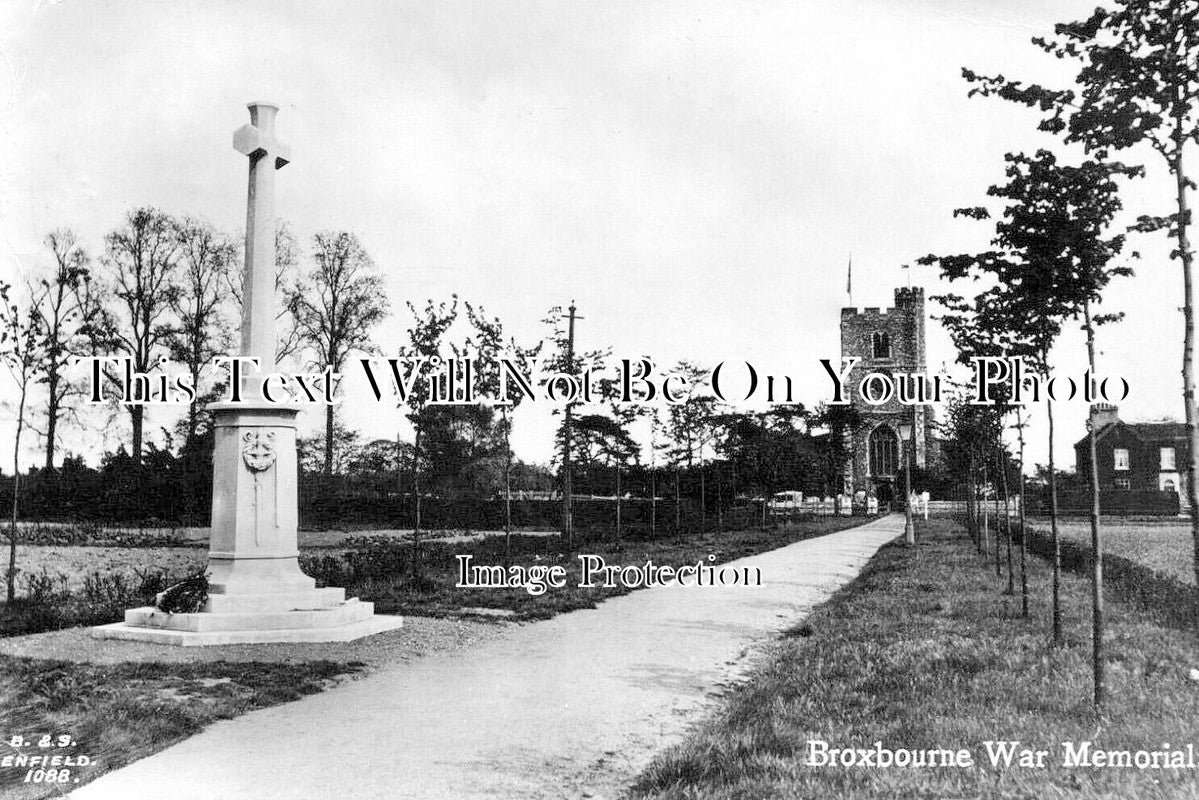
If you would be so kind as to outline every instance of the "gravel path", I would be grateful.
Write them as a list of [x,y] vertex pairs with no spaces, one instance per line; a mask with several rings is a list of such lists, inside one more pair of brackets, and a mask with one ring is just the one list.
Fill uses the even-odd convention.
[[[759,567],[762,586],[668,586],[642,590],[542,622],[511,627],[465,651],[436,653],[407,664],[387,666],[365,678],[305,699],[224,721],[177,745],[91,783],[71,795],[78,799],[153,797],[167,800],[261,798],[454,799],[615,797],[661,748],[682,738],[689,724],[711,708],[720,692],[743,677],[763,645],[855,576],[880,546],[902,533],[902,517],[892,516],[855,528],[805,541],[725,565]],[[404,645],[411,628],[389,634]]]

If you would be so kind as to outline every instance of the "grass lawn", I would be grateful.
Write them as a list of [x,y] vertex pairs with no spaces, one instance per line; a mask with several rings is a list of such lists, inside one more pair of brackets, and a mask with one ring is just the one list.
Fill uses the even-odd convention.
[[566,553],[562,536],[513,536],[512,564],[561,564],[567,571],[566,587],[535,596],[522,588],[457,588],[457,554],[472,554],[474,565],[502,565],[504,561],[504,540],[502,536],[460,543],[430,543],[423,546],[421,584],[414,583],[411,566],[412,545],[391,541],[339,556],[322,568],[309,571],[322,583],[347,587],[347,594],[373,601],[378,612],[429,616],[460,615],[463,609],[486,609],[503,612],[517,619],[544,619],[561,612],[593,607],[605,598],[631,591],[624,588],[579,588],[579,554],[600,555],[608,565],[642,565],[651,558],[655,564],[677,566],[698,562],[722,563],[866,523],[873,517],[808,517],[772,528],[661,535],[651,539],[627,539],[617,544],[607,537],[576,541],[574,554]]
[[[1104,553],[1120,556],[1187,584],[1194,585],[1193,544],[1189,520],[1174,518],[1151,518],[1129,519],[1104,516],[1100,522]],[[1065,539],[1073,541],[1089,550],[1091,538],[1089,519],[1071,517],[1059,520],[1059,533]],[[1048,517],[1039,517],[1029,522],[1047,535],[1050,527]]]
[[[1029,557],[1033,617],[1021,620],[1019,598],[1001,595],[1007,581],[995,577],[990,562],[976,554],[964,530],[954,521],[921,522],[922,545],[916,551],[892,544],[881,550],[862,575],[780,640],[768,661],[689,739],[658,757],[636,782],[634,797],[686,800],[789,798],[1197,798],[1197,769],[1063,767],[1063,742],[1092,741],[1097,749],[1137,751],[1199,744],[1199,684],[1188,676],[1199,663],[1199,635],[1156,625],[1146,615],[1108,592],[1108,676],[1111,701],[1101,721],[1091,712],[1089,585],[1076,574],[1063,575],[1067,645],[1056,649],[1048,647],[1049,566],[1039,558]],[[974,767],[808,766],[808,740],[825,740],[832,747],[911,749],[966,748],[973,755]],[[984,741],[1019,740],[1023,747],[1048,751],[1044,767],[992,766]]]
[[[14,756],[14,764],[5,767],[0,761],[0,796],[20,800],[57,796],[76,786],[166,747],[197,732],[210,723],[321,691],[340,677],[360,671],[365,665],[359,662],[340,664],[324,661],[294,664],[210,662],[187,664],[136,663],[109,665],[91,665],[0,656],[0,732],[4,742],[0,757]],[[40,755],[85,756],[91,763],[85,766],[53,767],[61,783],[25,781],[30,767],[16,764],[17,757]],[[39,738],[49,734],[53,746],[60,735],[69,737],[75,743],[64,747],[38,747]],[[13,736],[23,737],[29,744],[13,747]]]

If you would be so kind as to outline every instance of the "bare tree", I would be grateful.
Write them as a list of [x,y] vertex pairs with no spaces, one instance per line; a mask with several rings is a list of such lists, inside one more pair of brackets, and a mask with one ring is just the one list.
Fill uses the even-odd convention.
[[[295,305],[297,328],[302,346],[313,354],[312,363],[317,369],[339,371],[352,350],[370,350],[370,333],[372,328],[388,314],[389,305],[376,265],[353,233],[328,231],[315,234],[313,242],[313,267],[300,287]],[[334,455],[334,406],[327,405],[324,473],[332,474]]]
[[[276,315],[276,343],[275,362],[279,363],[296,353],[301,344],[299,331],[296,322],[296,306],[298,302],[298,277],[300,257],[300,247],[287,221],[279,220],[276,228],[275,291],[280,301]],[[243,288],[244,268],[239,264],[235,269],[232,265],[226,273],[226,282],[229,292],[240,309],[243,301]]]
[[54,256],[53,273],[31,285],[31,311],[37,315],[45,358],[39,368],[42,374],[40,379],[47,387],[45,442],[45,469],[53,469],[59,423],[66,410],[66,402],[70,396],[81,392],[81,386],[68,378],[67,371],[75,357],[89,354],[89,331],[100,317],[100,295],[91,278],[88,255],[78,243],[76,235],[70,229],[59,229],[48,234],[44,242]]
[[19,505],[20,479],[19,455],[29,393],[38,377],[40,363],[44,356],[42,345],[43,340],[39,317],[30,306],[23,311],[12,296],[12,286],[0,282],[0,359],[5,365],[17,386],[16,429],[13,445],[13,481],[11,514],[9,530],[9,562],[6,578],[8,603],[15,599],[16,563],[18,532],[17,528]]
[[[178,290],[175,284],[179,244],[176,222],[166,213],[149,206],[130,211],[123,226],[106,235],[107,255],[104,262],[113,285],[114,308],[112,328],[109,332],[114,352],[130,357],[132,369],[139,374],[147,374],[157,366],[160,356],[165,356],[172,331],[170,315]],[[132,456],[136,465],[141,463],[143,443],[144,402],[150,398],[141,396],[143,388],[135,380],[130,397],[125,397],[132,423]]]
[[236,254],[236,246],[210,224],[187,216],[178,227],[180,277],[179,290],[172,298],[172,307],[178,319],[169,341],[172,357],[186,366],[198,397],[189,404],[186,422],[186,440],[190,442],[195,437],[198,416],[202,401],[200,397],[201,375],[204,366],[227,350],[231,338],[221,312],[228,294],[228,279]]

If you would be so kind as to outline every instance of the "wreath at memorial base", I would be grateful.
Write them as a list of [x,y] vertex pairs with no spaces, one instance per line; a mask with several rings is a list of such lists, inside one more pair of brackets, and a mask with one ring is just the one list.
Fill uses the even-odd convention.
[[158,610],[168,613],[195,613],[200,611],[207,600],[209,585],[207,573],[201,570],[180,582],[169,587],[161,595],[155,606]]

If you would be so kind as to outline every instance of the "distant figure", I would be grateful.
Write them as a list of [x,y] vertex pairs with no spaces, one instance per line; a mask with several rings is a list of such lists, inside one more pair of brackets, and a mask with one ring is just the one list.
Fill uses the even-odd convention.
[[924,520],[928,521],[929,511],[930,493],[925,489],[920,496]]
[[884,482],[879,485],[877,491],[877,497],[881,507],[884,503],[889,510],[895,497],[891,484]]
[[877,515],[879,511],[879,507],[878,498],[872,495],[866,498],[866,507],[868,515]]

